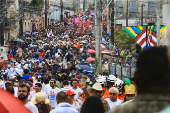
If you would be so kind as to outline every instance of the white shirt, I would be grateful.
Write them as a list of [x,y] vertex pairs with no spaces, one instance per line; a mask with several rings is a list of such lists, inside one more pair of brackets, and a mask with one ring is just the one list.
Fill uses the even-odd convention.
[[79,98],[79,94],[77,93],[81,92],[82,95],[83,91],[83,90],[78,87],[77,88],[77,89],[70,88],[74,91],[75,95],[76,94],[74,97],[74,99],[78,99]]
[[44,92],[47,94],[49,90],[50,88],[51,90],[51,88],[50,84],[46,84],[44,87],[43,93]]
[[56,95],[57,97],[57,95],[60,91],[60,89],[56,87],[55,89],[50,88],[47,94],[48,96],[49,101],[50,99],[50,103],[53,108],[57,106]]
[[25,106],[27,109],[31,111],[31,113],[39,113],[38,109],[33,103],[29,101],[29,102],[26,103]]
[[112,102],[108,97],[107,99],[105,99],[108,103],[110,107],[110,109],[114,109],[117,105],[118,106],[122,104],[122,101],[118,99],[117,100],[116,102]]
[[[31,91],[29,97],[28,95],[28,100],[31,100],[34,96],[35,98],[36,92],[36,91]],[[47,100],[48,98],[48,97],[42,90],[41,92],[45,94],[46,98]]]
[[78,102],[77,101],[73,101],[73,102],[72,106],[77,110],[78,110],[80,106]]
[[5,89],[5,84],[1,79],[0,82],[0,87]]
[[71,105],[68,103],[66,103],[62,102],[64,103],[60,103],[54,108],[56,109],[51,110],[50,113],[78,113],[78,111]]
[[14,87],[14,96],[17,97],[18,97],[18,87]]
[[72,88],[70,87],[65,87],[60,89],[62,90],[60,91],[66,92],[70,89]]

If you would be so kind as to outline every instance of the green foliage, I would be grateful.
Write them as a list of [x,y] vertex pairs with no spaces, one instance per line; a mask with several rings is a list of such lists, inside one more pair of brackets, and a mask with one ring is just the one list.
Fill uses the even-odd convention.
[[31,4],[34,5],[39,6],[45,1],[43,0],[32,0]]
[[132,45],[136,44],[135,43],[134,39],[130,37],[128,33],[122,29],[117,29],[119,30],[115,31],[114,36],[114,40],[118,43],[121,48],[126,49],[131,49]]

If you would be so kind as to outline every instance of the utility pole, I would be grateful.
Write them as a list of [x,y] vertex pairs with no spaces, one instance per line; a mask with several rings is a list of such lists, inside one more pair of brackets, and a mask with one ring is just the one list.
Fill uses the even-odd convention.
[[[0,41],[2,47],[4,44],[4,21],[5,20],[1,19],[2,23],[0,23]],[[0,3],[0,10],[3,9],[3,2],[4,4],[3,0],[1,0]],[[3,12],[0,12],[1,15],[3,15]]]
[[75,15],[76,8],[75,1],[76,0],[73,0],[73,4],[74,14]]
[[85,5],[86,1],[84,0],[83,1],[83,12],[85,12]]
[[160,46],[160,2],[161,1],[157,0],[157,46]]
[[23,35],[23,14],[22,9],[23,11],[22,7],[22,3],[23,5],[22,0],[19,0],[19,16],[22,18],[19,20],[19,24],[20,28],[19,26],[20,31],[19,32],[19,36],[22,37]]
[[[110,4],[107,9],[108,9],[107,12],[107,32],[110,32]],[[107,0],[107,4],[109,4],[109,0]]]
[[47,29],[47,0],[45,0],[45,29]]
[[[101,26],[100,28],[101,24],[100,26],[101,20],[101,1],[99,0],[95,0],[95,42],[96,40],[95,44],[96,56],[96,67],[98,67],[99,63],[101,66],[102,62],[101,59],[102,61],[101,54]],[[100,72],[99,73],[103,72],[101,71],[103,70],[99,70]]]
[[127,1],[127,5],[126,18],[126,28],[128,25],[128,0]]
[[60,0],[61,11],[60,20],[62,23],[63,21],[63,2],[64,1]]
[[[112,6],[111,20],[111,41],[113,45],[114,48],[114,25],[115,27],[114,20],[115,20],[114,15],[114,0],[112,0],[111,6]],[[114,50],[114,49],[113,48],[113,50]]]
[[141,4],[141,26],[143,26],[143,6],[145,5]]

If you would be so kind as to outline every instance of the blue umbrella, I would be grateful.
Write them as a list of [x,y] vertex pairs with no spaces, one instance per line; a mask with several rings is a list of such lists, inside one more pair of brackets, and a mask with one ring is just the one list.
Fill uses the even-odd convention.
[[92,68],[87,65],[81,65],[77,68],[82,69],[88,72],[92,72],[93,70],[93,68]]
[[37,47],[37,45],[30,45],[30,48]]
[[27,34],[31,34],[29,32],[26,32],[22,33],[26,35]]
[[34,33],[31,34],[33,35],[38,34],[38,32],[34,32]]

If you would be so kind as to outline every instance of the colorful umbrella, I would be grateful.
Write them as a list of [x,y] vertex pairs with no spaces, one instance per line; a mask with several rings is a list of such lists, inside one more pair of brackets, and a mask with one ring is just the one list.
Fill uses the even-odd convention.
[[88,72],[92,72],[93,70],[93,68],[92,68],[87,65],[81,65],[77,68],[82,69]]
[[18,38],[11,41],[15,42],[19,42],[24,43],[24,41]]
[[23,34],[27,35],[31,33],[28,32],[24,32]]
[[20,100],[15,97],[10,93],[1,88],[0,89],[0,112],[3,113],[31,113],[24,105]]
[[88,49],[87,52],[90,53],[95,53],[95,50],[91,49]]
[[40,32],[35,32],[33,33],[31,34],[33,35],[38,34]]
[[41,40],[36,40],[36,43],[40,43],[44,41]]
[[101,50],[103,51],[108,49],[103,45],[101,43]]
[[67,38],[70,36],[66,35],[62,37]]
[[86,59],[86,63],[87,62],[95,61],[95,58],[89,57]]
[[103,53],[101,54],[111,54],[112,52],[113,51],[105,50],[101,52]]

